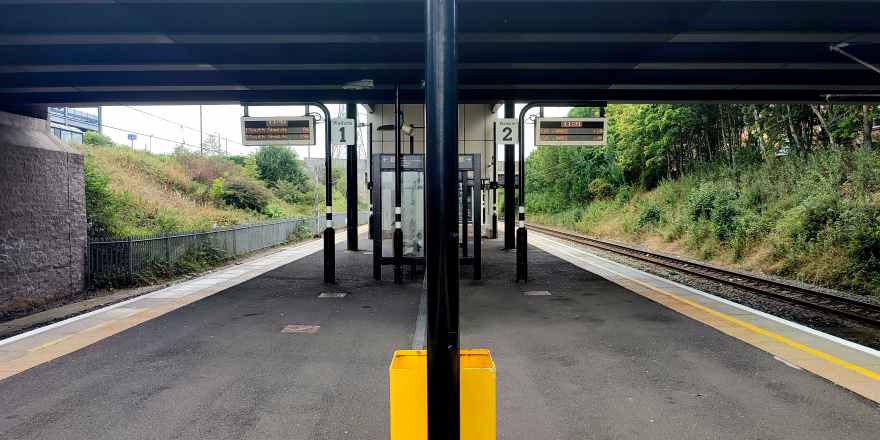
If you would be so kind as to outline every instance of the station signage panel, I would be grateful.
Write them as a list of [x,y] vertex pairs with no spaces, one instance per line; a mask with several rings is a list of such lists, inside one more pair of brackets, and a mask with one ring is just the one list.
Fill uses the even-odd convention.
[[540,146],[577,146],[604,145],[606,141],[606,118],[537,118],[535,126],[535,145]]
[[355,141],[355,120],[352,118],[338,118],[332,120],[331,123],[332,145],[354,145]]
[[277,145],[315,145],[315,118],[310,116],[302,117],[242,117],[241,121],[242,135],[242,144],[248,146]]
[[519,138],[518,119],[512,118],[505,118],[503,119],[498,119],[495,124],[495,140],[500,144],[519,144]]

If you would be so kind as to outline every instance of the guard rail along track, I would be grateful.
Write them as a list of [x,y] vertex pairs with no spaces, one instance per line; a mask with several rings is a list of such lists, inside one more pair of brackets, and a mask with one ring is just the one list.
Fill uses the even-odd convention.
[[769,297],[843,317],[880,328],[880,306],[866,302],[796,285],[770,279],[742,272],[728,270],[714,266],[652,252],[618,243],[602,240],[538,225],[530,224],[529,228],[541,233],[632,258],[749,291],[756,294]]

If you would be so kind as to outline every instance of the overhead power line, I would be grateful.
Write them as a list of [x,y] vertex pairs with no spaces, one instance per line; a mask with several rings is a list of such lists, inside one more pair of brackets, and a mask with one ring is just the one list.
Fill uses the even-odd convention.
[[154,139],[170,142],[177,145],[181,145],[186,147],[190,147],[195,149],[199,149],[200,147],[196,145],[186,143],[180,140],[175,140],[162,137],[151,134],[143,133],[136,130],[125,128],[115,127],[105,123],[101,125],[105,128],[108,128],[120,131],[125,132],[136,134],[140,136],[151,137]]
[[[143,114],[166,122],[172,124],[182,127],[195,132],[200,132],[200,130],[196,128],[186,125],[152,113],[132,106],[123,106],[127,108]],[[236,145],[244,147],[248,147],[236,141],[232,140],[227,137],[223,138]]]

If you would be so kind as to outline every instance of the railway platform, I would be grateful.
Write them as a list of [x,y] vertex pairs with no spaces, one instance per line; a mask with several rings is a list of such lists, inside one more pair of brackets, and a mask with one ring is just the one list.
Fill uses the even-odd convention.
[[[424,299],[421,276],[401,286],[371,279],[371,254],[345,250],[338,235],[336,286],[322,283],[320,242],[310,242],[195,280],[0,343],[0,439],[210,438],[215,439],[388,439],[388,366],[393,350],[423,345]],[[875,352],[735,306],[591,255],[587,250],[533,232],[529,284],[514,283],[513,253],[501,251],[501,240],[484,240],[483,280],[470,280],[468,267],[461,273],[461,346],[490,348],[497,367],[497,427],[499,439],[875,439],[880,423],[878,399],[880,359]]]

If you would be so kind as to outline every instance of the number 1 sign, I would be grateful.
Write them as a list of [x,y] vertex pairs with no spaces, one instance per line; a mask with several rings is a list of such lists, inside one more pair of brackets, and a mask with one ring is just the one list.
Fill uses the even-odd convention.
[[355,142],[355,120],[350,118],[339,118],[331,120],[332,145],[353,145]]
[[497,119],[495,126],[495,139],[498,144],[519,144],[519,139],[518,120],[514,118],[506,118],[504,119]]

